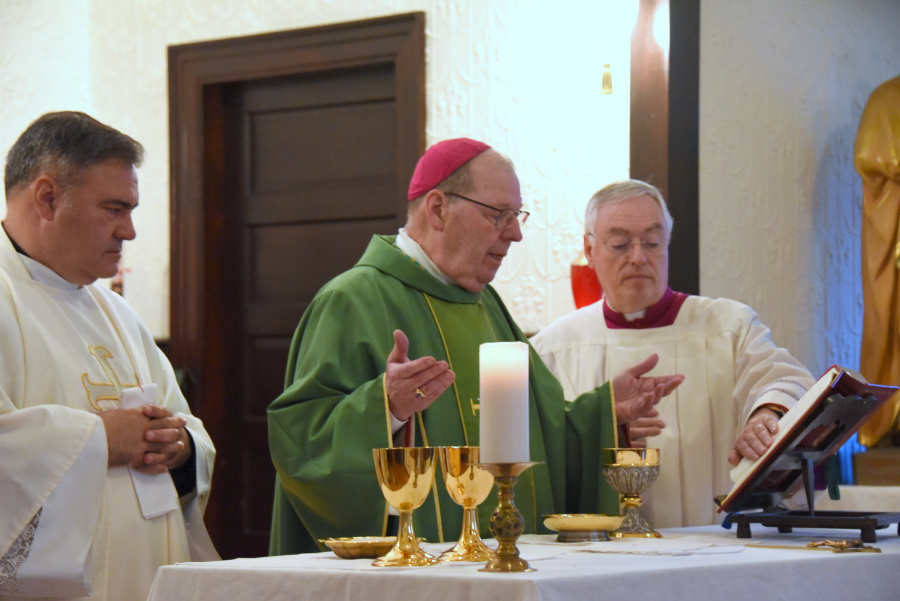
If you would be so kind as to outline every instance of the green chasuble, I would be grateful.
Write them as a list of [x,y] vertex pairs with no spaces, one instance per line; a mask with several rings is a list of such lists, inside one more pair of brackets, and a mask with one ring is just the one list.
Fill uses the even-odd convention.
[[[270,448],[277,473],[270,551],[272,555],[319,551],[318,539],[347,536],[381,536],[386,526],[387,506],[378,486],[371,449],[393,446],[383,380],[386,361],[393,346],[393,331],[400,328],[410,340],[409,359],[428,356],[447,361],[456,375],[455,383],[417,417],[416,446],[479,445],[478,368],[479,344],[487,342],[526,340],[492,286],[475,293],[441,283],[395,246],[395,236],[375,236],[355,267],[334,279],[321,289],[299,323],[289,354],[285,390],[268,409]],[[547,532],[541,516],[558,512],[618,514],[618,497],[603,479],[600,448],[617,446],[615,415],[608,383],[568,403],[558,382],[532,349],[529,378],[530,398],[529,433],[531,460],[544,462],[523,473],[516,488],[516,504],[525,519],[525,533]],[[414,514],[416,534],[430,541],[456,542],[462,526],[462,510],[446,493],[438,466],[431,496]],[[478,508],[482,537],[489,538],[488,517],[498,502],[494,493]]]

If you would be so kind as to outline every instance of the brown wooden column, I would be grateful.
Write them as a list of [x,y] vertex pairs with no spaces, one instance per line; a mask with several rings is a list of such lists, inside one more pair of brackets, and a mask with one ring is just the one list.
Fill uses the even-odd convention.
[[630,155],[631,177],[654,184],[668,200],[668,72],[667,49],[662,48],[654,36],[654,21],[658,10],[665,10],[669,0],[641,0],[638,18],[632,35],[631,90],[631,126]]
[[[660,189],[667,201],[675,224],[670,250],[669,283],[675,290],[692,294],[699,294],[699,61],[700,9],[698,0],[640,0],[639,14],[632,37],[630,157],[632,178],[649,182]],[[669,9],[670,37],[668,54],[654,35],[654,23],[657,12]]]

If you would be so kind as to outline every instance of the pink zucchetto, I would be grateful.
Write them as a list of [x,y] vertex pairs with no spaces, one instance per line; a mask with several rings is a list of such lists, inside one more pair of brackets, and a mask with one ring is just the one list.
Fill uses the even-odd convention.
[[412,201],[433,189],[463,165],[474,157],[491,148],[490,146],[482,142],[466,138],[458,138],[441,141],[431,146],[419,160],[412,176],[408,191],[408,200]]

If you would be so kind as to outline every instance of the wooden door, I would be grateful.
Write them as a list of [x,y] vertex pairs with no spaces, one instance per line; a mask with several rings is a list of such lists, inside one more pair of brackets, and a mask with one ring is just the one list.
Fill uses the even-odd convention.
[[[187,172],[179,182],[173,176],[173,234],[172,251],[172,351],[175,364],[195,372],[198,384],[187,393],[193,409],[205,422],[219,451],[206,523],[223,558],[267,555],[274,477],[267,441],[266,407],[282,392],[289,343],[301,315],[320,286],[357,262],[373,233],[394,233],[405,222],[405,189],[419,153],[424,150],[424,109],[416,99],[424,99],[424,79],[409,72],[424,68],[424,62],[411,61],[400,49],[409,48],[411,34],[424,35],[422,15],[404,15],[403,28],[397,28],[399,17],[294,32],[314,39],[316,51],[307,53],[294,68],[272,76],[271,65],[260,61],[257,78],[248,76],[243,56],[232,53],[233,67],[242,77],[225,77],[215,68],[213,80],[201,86],[203,127],[194,141],[203,176],[199,203],[186,194],[175,204],[176,185],[188,192],[194,183]],[[346,46],[340,60],[325,60],[341,43]],[[385,45],[394,49],[395,59],[385,60]],[[178,140],[173,126],[173,170]],[[179,148],[179,162],[193,159]],[[184,253],[200,252],[202,263]],[[411,44],[423,56],[421,40]],[[180,131],[190,133],[190,126],[182,121]],[[180,62],[183,69],[190,63],[185,54]]]

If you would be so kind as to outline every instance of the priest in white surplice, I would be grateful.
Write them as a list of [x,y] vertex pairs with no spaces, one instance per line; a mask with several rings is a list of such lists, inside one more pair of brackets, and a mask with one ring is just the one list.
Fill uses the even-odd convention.
[[654,372],[685,374],[683,384],[657,405],[658,416],[644,418],[629,427],[635,444],[660,449],[661,470],[657,481],[644,496],[641,512],[655,528],[707,525],[722,521],[712,497],[729,493],[732,487],[729,470],[743,455],[755,460],[772,442],[771,434],[777,432],[777,419],[798,400],[814,381],[807,369],[784,349],[776,346],[753,309],[736,301],[685,295],[668,288],[668,246],[673,221],[659,191],[654,186],[631,180],[611,184],[593,195],[586,212],[585,254],[601,283],[604,299],[559,319],[531,339],[535,348],[562,383],[568,399],[594,387],[654,352],[660,356]]
[[141,163],[143,150],[137,141],[79,112],[47,113],[29,126],[9,152],[5,170],[7,213],[0,236],[0,598],[60,597],[136,601],[145,599],[158,566],[214,555],[203,527],[202,510],[208,496],[215,450],[201,422],[191,415],[171,368],[135,311],[120,296],[93,282],[116,274],[123,241],[135,238],[130,215],[138,202],[136,167]]

